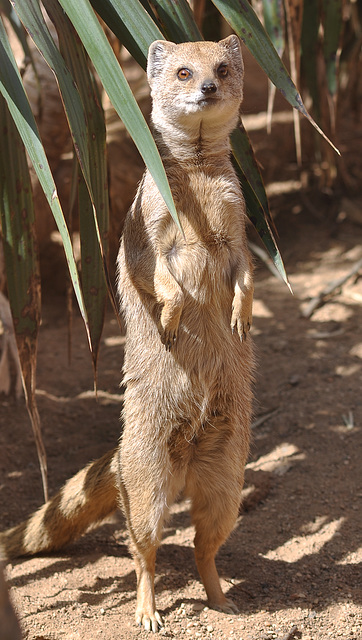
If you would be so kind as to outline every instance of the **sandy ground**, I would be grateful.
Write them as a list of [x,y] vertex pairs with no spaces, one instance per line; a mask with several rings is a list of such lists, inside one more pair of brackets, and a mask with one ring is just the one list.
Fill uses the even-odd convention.
[[[317,640],[340,638],[356,640],[362,636],[361,600],[362,520],[361,514],[362,484],[360,465],[362,411],[361,380],[362,365],[361,280],[352,279],[308,320],[300,316],[309,299],[333,280],[348,272],[361,255],[360,228],[346,220],[339,225],[330,217],[316,220],[309,212],[294,214],[280,210],[278,222],[286,232],[281,242],[294,296],[259,261],[257,265],[253,334],[258,356],[253,444],[246,478],[245,503],[234,533],[219,553],[218,565],[225,590],[240,608],[240,615],[226,616],[206,608],[193,557],[193,532],[189,522],[187,503],[176,504],[158,555],[156,588],[158,605],[166,622],[161,634],[167,637],[262,639],[295,637]],[[61,554],[13,562],[6,570],[12,596],[27,640],[93,638],[124,640],[148,635],[134,626],[135,577],[122,516],[86,535]],[[99,456],[117,442],[122,391],[119,387],[123,339],[110,312],[107,317],[100,359],[98,402],[92,396],[92,372],[81,320],[74,320],[72,364],[68,365],[63,300],[48,296],[45,301],[39,348],[38,399],[49,460],[51,492],[88,460]],[[1,398],[0,466],[1,528],[16,523],[42,502],[42,495],[34,445],[23,403]]]

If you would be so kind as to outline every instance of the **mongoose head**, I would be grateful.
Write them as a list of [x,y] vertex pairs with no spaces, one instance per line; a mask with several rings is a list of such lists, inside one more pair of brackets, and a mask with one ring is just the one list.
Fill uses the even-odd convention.
[[147,72],[153,100],[152,119],[157,129],[162,131],[166,128],[179,127],[192,129],[204,122],[210,126],[215,125],[223,129],[231,130],[236,124],[243,95],[243,73],[244,69],[239,39],[234,34],[218,42],[188,42],[177,44],[166,41],[154,41],[149,49]]

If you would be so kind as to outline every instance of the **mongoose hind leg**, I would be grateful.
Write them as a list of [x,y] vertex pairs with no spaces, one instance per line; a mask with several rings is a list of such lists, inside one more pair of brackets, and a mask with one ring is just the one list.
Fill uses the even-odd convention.
[[128,529],[131,540],[130,548],[134,559],[137,579],[137,601],[135,617],[137,626],[143,626],[145,630],[157,632],[163,625],[161,616],[156,608],[154,588],[154,584],[156,553],[160,542],[161,532],[164,520],[167,514],[167,507],[160,502],[157,506],[156,501],[152,504],[148,501],[145,495],[141,496],[137,499],[134,491],[128,492],[122,486],[122,493],[127,519]]
[[191,513],[196,532],[194,541],[196,564],[206,592],[209,606],[226,613],[237,613],[238,609],[232,601],[225,596],[221,588],[219,576],[215,564],[215,557],[220,546],[224,543],[235,526],[240,504],[243,481],[243,452],[241,451],[238,465],[233,464],[231,449],[225,448],[218,457],[211,454],[208,464],[204,465],[205,459],[194,465],[192,474],[187,483],[187,495],[192,499],[192,508]]
[[[235,523],[234,517],[230,522],[230,526],[226,528],[224,522],[222,523],[223,529],[211,531],[205,519],[198,518],[198,514],[194,514],[194,521],[196,529],[196,533],[194,542],[195,546],[195,557],[198,570],[206,592],[209,607],[215,609],[228,613],[238,613],[238,608],[233,602],[225,596],[221,588],[219,576],[215,564],[215,557],[219,548],[225,541],[229,535]],[[215,523],[215,527],[219,523]]]
[[121,490],[131,542],[131,549],[135,563],[137,578],[137,600],[135,620],[138,625],[149,631],[157,632],[162,625],[162,618],[156,608],[154,589],[154,583],[156,552],[161,540],[163,525],[168,514],[169,508],[180,490],[176,476],[169,473],[167,461],[168,457],[166,449],[161,445],[156,449],[150,437],[139,441],[139,446],[137,451],[131,449],[132,443],[132,436],[126,428],[121,445],[120,467],[121,471]]
[[225,596],[221,588],[219,576],[215,564],[215,556],[220,547],[226,540],[234,527],[239,507],[239,500],[228,500],[229,496],[216,495],[206,492],[202,495],[198,492],[197,496],[193,499],[192,516],[196,531],[194,542],[196,564],[207,595],[208,605],[212,608],[228,613],[238,613],[238,608],[233,602]]
[[163,622],[161,616],[157,610],[155,601],[154,588],[155,563],[156,557],[157,545],[149,543],[141,550],[134,545],[132,550],[135,563],[137,579],[137,604],[135,617],[137,626],[142,626],[148,631],[156,632],[163,626]]

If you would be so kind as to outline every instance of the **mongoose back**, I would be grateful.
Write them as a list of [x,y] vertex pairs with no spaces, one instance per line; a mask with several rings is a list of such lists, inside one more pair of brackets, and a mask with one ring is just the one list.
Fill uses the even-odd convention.
[[[235,525],[241,498],[245,463],[248,454],[252,392],[253,357],[251,339],[247,336],[251,323],[253,287],[251,262],[246,241],[244,200],[230,158],[229,134],[237,123],[243,88],[243,64],[238,37],[231,36],[217,43],[205,42],[176,44],[158,40],[150,46],[147,71],[153,99],[152,120],[155,139],[162,157],[183,231],[176,226],[149,172],[145,172],[125,224],[118,260],[118,291],[127,329],[124,370],[125,394],[123,413],[123,431],[119,447],[71,479],[54,499],[26,522],[1,536],[0,541],[9,556],[57,548],[117,507],[117,498],[125,511],[137,576],[136,623],[156,632],[163,623],[155,604],[154,583],[156,553],[169,507],[181,494],[190,499],[192,520],[195,527],[195,558],[210,606],[230,614],[237,611],[236,605],[222,594],[214,556]],[[78,499],[83,483],[87,483],[86,500]],[[67,523],[60,513],[63,505],[67,512]],[[102,509],[103,494],[107,504]]]

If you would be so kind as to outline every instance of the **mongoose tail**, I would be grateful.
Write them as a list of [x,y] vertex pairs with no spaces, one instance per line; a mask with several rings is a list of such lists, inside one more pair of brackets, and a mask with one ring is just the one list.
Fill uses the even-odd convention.
[[0,548],[3,558],[8,560],[21,556],[29,556],[37,553],[57,550],[81,536],[92,525],[99,523],[118,508],[118,495],[116,471],[117,465],[117,449],[113,449],[105,454],[99,459],[89,464],[70,479],[66,483],[52,499],[42,506],[25,521],[18,525],[0,534]]

